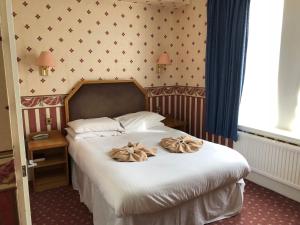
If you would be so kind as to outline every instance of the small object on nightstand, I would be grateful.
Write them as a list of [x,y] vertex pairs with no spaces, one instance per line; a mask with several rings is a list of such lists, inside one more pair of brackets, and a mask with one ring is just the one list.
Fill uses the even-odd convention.
[[37,163],[43,161],[47,160],[45,159],[47,158],[39,158],[32,160],[32,162]]
[[40,134],[33,135],[32,138],[34,140],[39,140],[48,139],[49,138],[49,134],[47,133],[38,133]]
[[180,120],[175,119],[171,117],[167,116],[165,120],[161,121],[166,125],[164,126],[168,126],[168,127],[184,131],[185,129],[185,122]]
[[34,191],[43,191],[49,189],[67,185],[69,184],[68,154],[67,149],[68,143],[63,135],[58,131],[51,131],[47,133],[49,138],[45,139],[33,140],[33,138],[37,133],[29,135],[28,140],[28,160],[32,160],[36,164],[33,168],[33,185]]

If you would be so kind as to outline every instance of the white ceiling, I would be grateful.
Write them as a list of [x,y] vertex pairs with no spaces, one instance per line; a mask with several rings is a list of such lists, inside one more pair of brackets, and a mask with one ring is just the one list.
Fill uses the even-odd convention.
[[153,5],[165,7],[171,7],[178,8],[183,6],[186,5],[190,4],[190,0],[120,0],[118,1],[123,1],[137,3],[145,4],[149,5]]

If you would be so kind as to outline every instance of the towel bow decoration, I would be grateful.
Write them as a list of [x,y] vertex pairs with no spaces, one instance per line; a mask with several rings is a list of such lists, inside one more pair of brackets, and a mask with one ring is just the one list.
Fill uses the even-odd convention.
[[204,141],[200,140],[193,139],[189,136],[179,136],[181,137],[173,138],[163,138],[160,142],[160,146],[161,146],[171,152],[176,153],[192,153],[198,151],[202,146]]
[[110,156],[114,159],[121,162],[139,162],[144,161],[148,159],[148,157],[155,156],[157,151],[156,148],[147,149],[142,145],[139,143],[133,143],[129,142],[126,146],[119,148],[113,148],[110,153]]

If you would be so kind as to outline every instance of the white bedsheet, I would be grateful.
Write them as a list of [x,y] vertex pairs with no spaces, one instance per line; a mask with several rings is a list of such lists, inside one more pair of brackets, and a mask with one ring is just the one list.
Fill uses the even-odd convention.
[[149,213],[134,215],[120,216],[116,216],[114,211],[104,198],[103,194],[99,190],[97,186],[91,182],[87,176],[80,170],[76,164],[72,162],[72,180],[73,188],[79,192],[80,196],[80,201],[86,205],[93,214],[93,224],[96,225],[163,225],[202,225],[223,219],[231,217],[239,213],[242,210],[243,200],[244,183],[242,179],[239,182],[222,187],[196,198],[174,207],[153,213]]
[[[178,154],[170,153],[160,148],[158,144],[161,138],[181,136],[185,133],[166,127],[158,127],[147,131],[127,134],[115,137],[94,138],[76,141],[68,137],[70,144],[69,151],[73,159],[79,167],[99,189],[106,201],[111,207],[117,216],[151,213],[175,206],[226,185],[235,183],[248,174],[250,170],[247,162],[242,155],[232,149],[219,145],[208,142],[205,142],[201,150],[195,153],[183,154]],[[128,141],[135,142],[139,142],[148,147],[158,147],[158,155],[144,162],[130,163],[116,162],[109,157],[108,152],[114,147],[120,147],[126,145]]]

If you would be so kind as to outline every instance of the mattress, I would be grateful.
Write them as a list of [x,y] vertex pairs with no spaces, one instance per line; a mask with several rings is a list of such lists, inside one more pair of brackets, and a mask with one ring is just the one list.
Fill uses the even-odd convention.
[[[249,173],[250,169],[248,164],[244,157],[232,149],[205,141],[201,149],[197,153],[181,154],[170,153],[159,147],[158,143],[162,138],[182,136],[187,134],[180,131],[163,126],[140,132],[134,132],[120,136],[77,140],[67,137],[69,141],[69,152],[80,171],[82,171],[99,194],[107,204],[115,216],[122,218],[130,216],[156,213],[176,207],[205,195],[229,186],[236,186],[239,181]],[[130,142],[139,142],[148,147],[157,147],[158,151],[157,156],[149,158],[146,162],[131,163],[117,162],[111,159],[108,153],[114,147],[121,147]]]

